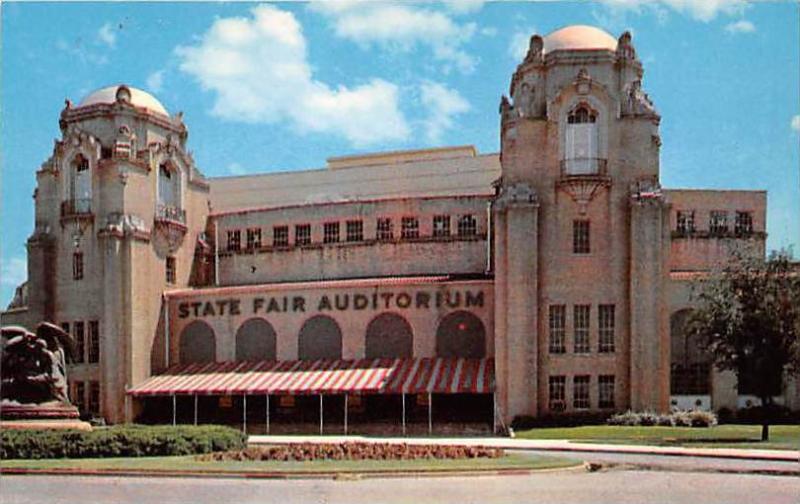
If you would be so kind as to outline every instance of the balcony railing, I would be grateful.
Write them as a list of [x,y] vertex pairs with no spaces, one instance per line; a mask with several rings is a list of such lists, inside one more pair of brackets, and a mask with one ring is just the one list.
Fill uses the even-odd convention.
[[159,204],[156,209],[155,220],[165,222],[178,223],[182,225],[186,225],[186,210],[176,207],[167,205]]
[[561,160],[561,177],[587,177],[600,176],[604,177],[608,175],[607,164],[607,160],[602,158],[573,158]]
[[87,198],[85,199],[72,199],[61,202],[61,217],[65,218],[87,216],[92,216],[91,199]]

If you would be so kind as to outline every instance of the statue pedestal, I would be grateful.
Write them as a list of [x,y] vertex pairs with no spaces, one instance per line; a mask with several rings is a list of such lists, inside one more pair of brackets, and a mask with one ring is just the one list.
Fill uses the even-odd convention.
[[24,404],[13,402],[5,401],[0,404],[0,429],[68,429],[93,430],[89,423],[80,420],[78,409],[69,403],[53,402],[38,404]]

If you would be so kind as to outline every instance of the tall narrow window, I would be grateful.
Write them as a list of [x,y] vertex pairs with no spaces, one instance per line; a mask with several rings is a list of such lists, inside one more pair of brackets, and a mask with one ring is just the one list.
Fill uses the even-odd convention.
[[574,340],[574,353],[586,353],[590,352],[590,340],[589,336],[590,318],[590,305],[574,305],[573,310]]
[[98,381],[91,381],[90,384],[88,411],[94,415],[100,415],[100,385]]
[[709,233],[713,235],[723,235],[728,233],[728,215],[726,211],[711,211],[709,221]]
[[89,338],[88,361],[90,363],[98,363],[100,356],[100,346],[99,321],[89,321]]
[[476,219],[474,215],[469,214],[460,216],[458,222],[458,235],[463,237],[466,236],[475,236],[477,233],[477,223]]
[[610,353],[615,351],[615,305],[600,305],[598,313],[598,323],[599,331],[598,338],[599,346],[598,350],[602,353]]
[[174,256],[167,256],[165,260],[165,265],[166,283],[173,286],[176,282],[176,260]]
[[450,236],[450,215],[435,215],[433,218],[433,237],[445,237]]
[[401,221],[401,239],[413,239],[419,237],[419,220],[415,217],[403,217]]
[[378,218],[376,224],[376,239],[380,241],[388,241],[393,240],[393,227],[391,218]]
[[598,407],[606,409],[615,407],[615,375],[600,375],[598,378]]
[[74,324],[74,331],[73,335],[75,339],[75,363],[84,363],[85,348],[85,326],[84,322],[80,321],[76,321]]
[[576,409],[588,409],[590,406],[590,375],[580,375],[573,378],[573,407]]
[[573,253],[578,254],[586,254],[590,253],[590,222],[587,220],[573,220]]
[[82,251],[75,251],[73,254],[73,280],[82,280],[84,277],[84,255]]
[[340,241],[340,236],[339,234],[340,226],[339,222],[328,222],[323,224],[323,243],[335,243]]
[[564,169],[566,175],[576,175],[596,173],[599,167],[597,115],[589,109],[587,105],[581,104],[567,116]]
[[741,236],[752,234],[753,230],[753,223],[752,212],[742,211],[737,211],[735,218],[735,231],[736,235]]
[[549,397],[549,409],[554,412],[564,411],[566,404],[566,376],[550,376],[548,385]]
[[295,226],[295,244],[298,246],[308,245],[311,244],[311,224],[300,224]]
[[179,208],[180,182],[179,174],[169,163],[163,163],[159,166],[158,175],[158,202],[162,210],[168,214],[171,210]]
[[285,225],[279,226],[273,226],[273,247],[285,247],[289,246],[289,227]]
[[363,220],[347,220],[346,223],[346,241],[351,242],[356,242],[363,241]]
[[566,309],[565,305],[550,305],[549,310],[549,352],[555,354],[562,354],[566,352],[565,336],[566,316]]
[[678,211],[677,214],[677,232],[683,235],[688,235],[694,233],[695,229],[695,211]]
[[90,212],[91,192],[91,173],[89,169],[89,160],[79,153],[73,160],[69,183],[71,210],[72,213],[79,214]]
[[85,384],[81,381],[77,381],[75,384],[72,400],[73,403],[81,413],[85,412],[86,405],[85,400]]
[[262,233],[261,228],[248,228],[246,231],[246,248],[251,251],[260,249],[262,245]]
[[241,231],[237,229],[238,230],[231,230],[227,231],[227,251],[239,251],[241,248]]

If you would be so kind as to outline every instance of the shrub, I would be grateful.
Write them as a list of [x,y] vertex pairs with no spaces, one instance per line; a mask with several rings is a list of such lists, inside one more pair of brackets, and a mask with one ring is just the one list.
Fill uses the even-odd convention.
[[717,424],[717,419],[716,415],[712,412],[705,411],[699,410],[693,410],[688,412],[688,415],[691,427],[711,427]]
[[641,421],[640,414],[629,410],[627,411],[613,416],[608,419],[607,424],[611,425],[622,426],[636,426],[641,425]]
[[635,412],[629,411],[615,415],[608,419],[607,424],[621,426],[655,426],[698,427],[710,427],[717,424],[717,419],[715,413],[698,410],[684,411],[676,411],[669,414],[657,414],[653,412]]
[[267,447],[253,447],[245,449],[212,453],[196,456],[200,461],[265,461],[269,460],[292,461],[333,460],[404,460],[427,459],[497,458],[504,456],[504,450],[497,448],[437,445],[418,445],[379,443],[347,442],[343,443],[300,443],[288,445]]
[[3,430],[0,434],[0,459],[23,458],[34,459],[55,458],[133,457],[152,456],[187,455],[245,448],[246,436],[238,430],[221,426],[135,426],[117,426],[90,431],[64,430]]

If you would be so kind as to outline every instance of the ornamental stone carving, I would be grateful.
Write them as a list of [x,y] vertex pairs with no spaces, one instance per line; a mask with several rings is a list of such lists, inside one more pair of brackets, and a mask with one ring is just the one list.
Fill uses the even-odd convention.
[[512,207],[533,207],[538,206],[538,198],[535,190],[526,183],[518,182],[500,186],[499,194],[496,200],[496,208],[500,210]]

